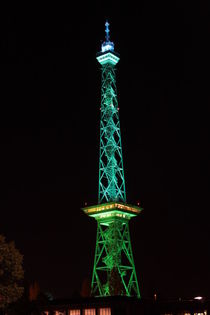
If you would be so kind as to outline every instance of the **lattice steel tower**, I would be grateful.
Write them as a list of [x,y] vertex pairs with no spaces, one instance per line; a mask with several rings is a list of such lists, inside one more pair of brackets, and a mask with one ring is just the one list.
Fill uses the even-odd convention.
[[139,288],[135,268],[131,245],[129,229],[129,219],[139,214],[142,209],[136,206],[133,206],[126,203],[126,196],[121,139],[119,113],[116,84],[116,77],[115,73],[116,65],[120,59],[118,54],[114,50],[114,43],[110,41],[109,30],[109,23],[106,21],[105,26],[106,38],[101,47],[101,52],[97,54],[97,59],[101,66],[102,74],[101,99],[100,138],[99,177],[98,205],[84,208],[84,212],[97,220],[97,234],[94,264],[91,287],[91,292],[93,296],[107,296],[118,295],[135,296],[140,298]]

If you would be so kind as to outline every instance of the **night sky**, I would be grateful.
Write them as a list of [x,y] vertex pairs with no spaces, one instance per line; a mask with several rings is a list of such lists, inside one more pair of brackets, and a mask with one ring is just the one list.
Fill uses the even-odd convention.
[[27,282],[38,280],[42,291],[51,291],[55,297],[69,297],[80,291],[83,280],[92,275],[96,232],[96,222],[82,213],[81,206],[97,204],[98,182],[100,95],[100,68],[95,58],[104,37],[104,24],[107,17],[110,23],[111,37],[115,44],[115,49],[121,56],[117,72],[117,81],[127,196],[127,202],[135,204],[140,203],[144,210],[140,216],[130,222],[132,243],[137,274],[142,297],[152,297],[155,291],[159,297],[192,297],[197,295],[210,296],[210,267],[209,146],[209,52],[208,48],[210,31],[208,1],[152,1],[139,1],[139,7],[130,1],[96,2],[88,3],[76,2],[73,7],[70,0],[68,6],[28,7],[13,7],[1,11],[0,26],[0,66],[1,86],[0,90],[1,116],[0,144],[1,148],[0,199],[1,218],[0,223],[0,233],[5,235],[8,240],[14,240],[24,257],[25,278]]

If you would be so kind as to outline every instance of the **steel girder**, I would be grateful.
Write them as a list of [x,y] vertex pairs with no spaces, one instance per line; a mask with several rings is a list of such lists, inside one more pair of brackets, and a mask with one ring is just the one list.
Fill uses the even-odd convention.
[[99,186],[98,199],[99,203],[113,201],[119,201],[126,202],[126,196],[124,175],[122,151],[120,128],[119,111],[117,98],[117,94],[115,73],[115,69],[114,65],[108,63],[102,66],[102,77],[101,100],[101,108],[100,131],[100,147],[99,170]]
[[119,219],[114,219],[110,224],[105,224],[98,222],[97,230],[96,251],[95,250],[94,268],[92,276],[92,295],[96,296],[123,295],[140,297],[140,293],[136,274],[134,262],[131,245],[128,221],[126,221]]

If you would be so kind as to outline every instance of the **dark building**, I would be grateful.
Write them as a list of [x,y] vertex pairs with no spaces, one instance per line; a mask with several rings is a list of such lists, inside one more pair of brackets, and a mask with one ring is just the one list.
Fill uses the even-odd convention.
[[131,315],[135,314],[144,315],[205,315],[210,314],[210,301],[203,298],[199,300],[194,299],[184,300],[162,300],[140,299],[128,297],[120,296],[115,297],[95,298],[65,299],[67,300],[53,300],[50,304],[42,306],[41,311],[41,315]]

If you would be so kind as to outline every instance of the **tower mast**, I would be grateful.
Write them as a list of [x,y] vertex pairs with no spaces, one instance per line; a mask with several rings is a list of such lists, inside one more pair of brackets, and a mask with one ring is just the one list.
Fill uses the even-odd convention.
[[106,40],[102,45],[101,49],[102,53],[99,53],[97,60],[102,66],[101,70],[102,74],[101,101],[100,137],[100,149],[99,172],[99,182],[98,201],[99,203],[113,201],[119,201],[126,202],[126,196],[124,175],[122,151],[118,102],[117,97],[115,66],[119,60],[119,56],[114,51],[114,43],[109,41],[109,24],[107,20],[105,24],[106,28]]
[[108,20],[105,24],[105,30],[106,36],[101,48],[101,52],[97,54],[97,60],[100,64],[102,73],[101,96],[100,138],[99,178],[98,205],[84,208],[83,211],[88,215],[97,219],[97,231],[95,255],[91,287],[91,292],[93,296],[107,296],[118,295],[135,296],[140,298],[139,288],[135,268],[130,238],[129,225],[129,220],[139,214],[142,209],[136,206],[133,206],[126,203],[126,195],[124,174],[121,139],[119,112],[117,96],[116,79],[116,65],[120,60],[119,55],[114,50],[114,43],[110,41]]

